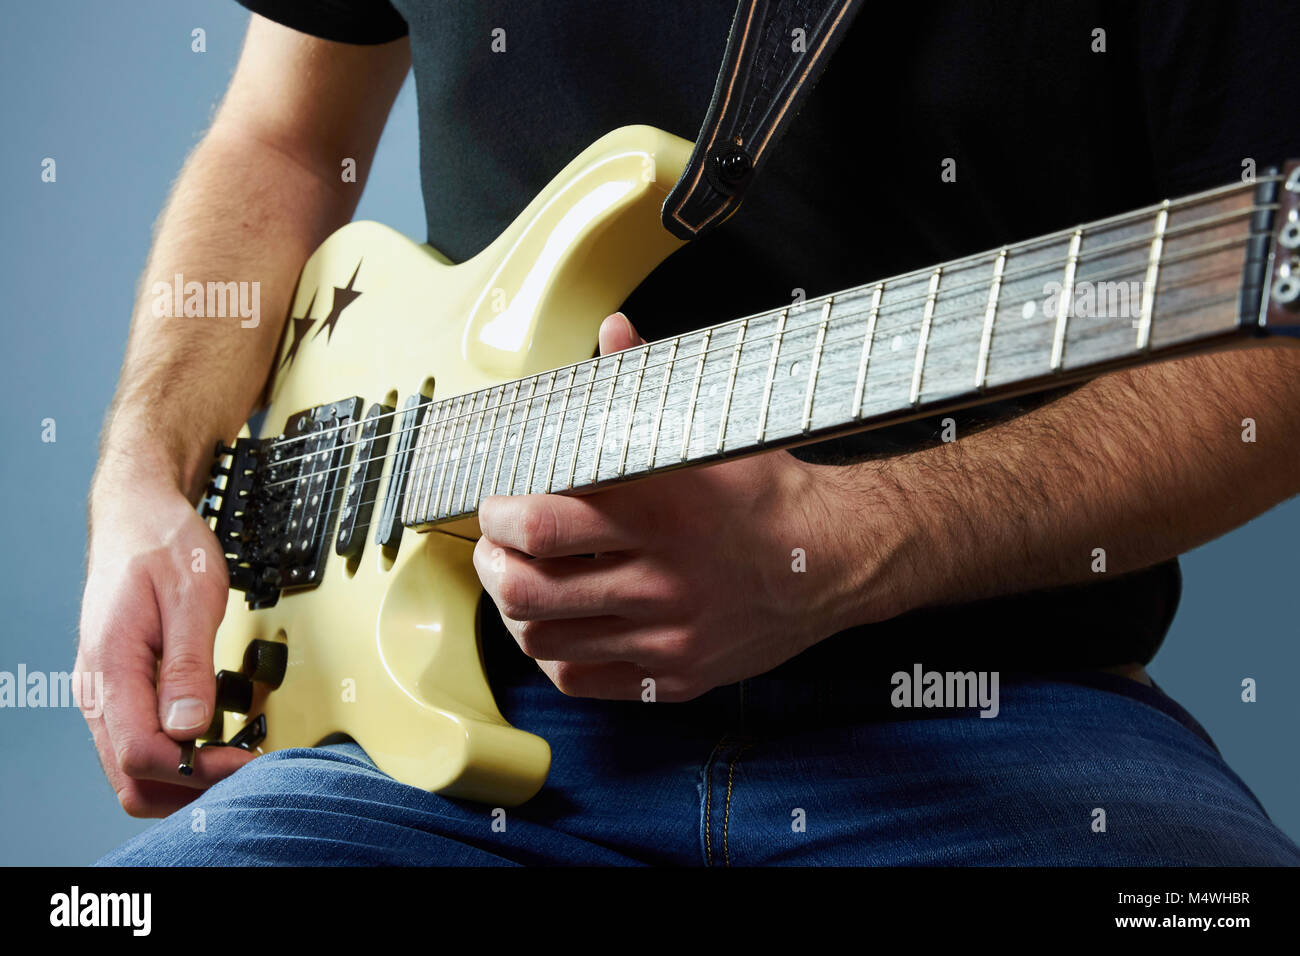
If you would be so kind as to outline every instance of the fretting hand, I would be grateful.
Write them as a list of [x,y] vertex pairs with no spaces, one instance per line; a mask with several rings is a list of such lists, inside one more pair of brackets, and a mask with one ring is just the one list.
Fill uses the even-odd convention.
[[[582,496],[543,494],[486,497],[478,511],[482,535],[473,554],[478,574],[517,642],[562,692],[575,696],[617,699],[642,698],[651,678],[656,701],[682,701],[716,687],[767,671],[836,631],[860,621],[863,598],[883,561],[861,566],[862,537],[871,535],[874,522],[857,507],[852,527],[843,517],[843,491],[833,479],[836,469],[805,464],[786,452],[771,452],[720,464],[671,473]],[[643,343],[625,317],[617,313],[604,321],[599,338],[602,355]],[[879,618],[894,613],[880,600]]]

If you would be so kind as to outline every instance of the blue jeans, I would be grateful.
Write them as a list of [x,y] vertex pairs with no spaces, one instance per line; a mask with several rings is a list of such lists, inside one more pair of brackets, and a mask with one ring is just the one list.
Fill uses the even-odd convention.
[[358,746],[350,743],[276,752],[259,758],[100,861],[104,865],[398,864],[402,865],[595,864],[757,865],[761,864],[1032,865],[1298,865],[1300,849],[1271,823],[1257,799],[1225,763],[1201,726],[1162,691],[1100,672],[1001,677],[999,714],[988,720],[974,710],[894,709],[888,673],[778,671],[711,692],[687,704],[605,702],[564,697],[527,661],[492,677],[502,711],[513,724],[545,736],[554,751],[551,775],[540,795],[521,807],[503,810],[442,797],[400,784],[377,770]]

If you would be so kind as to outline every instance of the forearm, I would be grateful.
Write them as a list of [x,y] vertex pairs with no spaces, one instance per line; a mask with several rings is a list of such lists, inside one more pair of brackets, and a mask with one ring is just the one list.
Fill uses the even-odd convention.
[[[866,581],[859,613],[863,621],[875,616],[866,603],[890,591],[884,602],[893,612],[1085,581],[1098,573],[1097,549],[1104,549],[1105,574],[1115,574],[1150,566],[1219,536],[1300,490],[1300,349],[1253,349],[1188,359],[1105,376],[1024,416],[921,452],[839,470],[837,498],[876,501],[885,513],[883,539],[873,543],[876,564],[882,552],[890,557],[892,584]],[[1243,419],[1256,422],[1257,441],[1243,441]]]
[[[317,244],[351,216],[355,194],[343,190],[268,142],[215,127],[189,158],[157,226],[154,244],[141,280],[120,382],[105,427],[95,485],[126,470],[159,474],[196,497],[215,441],[232,436],[253,409],[267,377],[299,268]],[[153,284],[172,285],[179,274],[188,282],[258,283],[259,307],[256,324],[235,314],[224,317],[157,316]]]

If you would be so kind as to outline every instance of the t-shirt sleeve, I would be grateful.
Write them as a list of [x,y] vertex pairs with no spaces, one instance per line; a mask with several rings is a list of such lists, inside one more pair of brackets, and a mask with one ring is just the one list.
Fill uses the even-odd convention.
[[306,34],[333,41],[356,44],[378,44],[396,40],[408,33],[407,24],[387,0],[284,0],[236,0],[245,8],[275,22]]

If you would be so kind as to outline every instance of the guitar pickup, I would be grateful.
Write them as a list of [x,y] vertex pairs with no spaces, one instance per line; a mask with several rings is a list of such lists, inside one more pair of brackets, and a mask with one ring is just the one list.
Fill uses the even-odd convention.
[[335,549],[337,554],[346,558],[358,556],[363,550],[375,502],[378,496],[378,484],[387,448],[395,410],[391,405],[375,404],[369,410],[363,424],[350,479],[345,492],[341,509]]
[[375,541],[382,547],[395,548],[400,544],[403,528],[401,521],[404,500],[417,427],[422,410],[432,401],[430,397],[417,393],[406,400],[397,438],[394,459],[377,527]]

